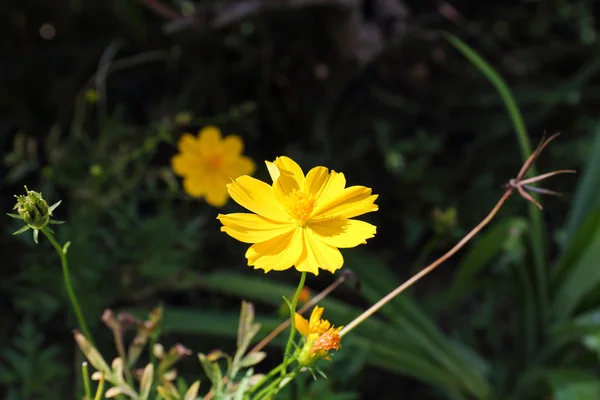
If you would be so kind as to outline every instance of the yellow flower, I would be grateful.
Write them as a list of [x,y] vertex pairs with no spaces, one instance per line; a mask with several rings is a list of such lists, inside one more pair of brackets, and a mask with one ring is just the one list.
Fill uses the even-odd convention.
[[297,357],[299,363],[304,366],[309,366],[320,359],[330,360],[329,352],[333,350],[339,350],[341,346],[341,338],[340,333],[342,326],[335,328],[331,326],[330,322],[321,318],[324,308],[316,306],[313,310],[308,321],[299,314],[295,313],[295,324],[296,328],[305,338],[304,344]]
[[328,320],[321,319],[324,308],[322,307],[315,306],[312,312],[309,320],[307,320],[299,314],[295,312],[295,327],[303,336],[308,337],[315,338],[329,330],[330,324]]
[[222,207],[228,200],[227,184],[239,176],[252,174],[255,169],[255,164],[250,158],[242,155],[243,143],[240,137],[232,134],[222,139],[220,130],[213,126],[207,126],[200,131],[197,138],[187,132],[179,140],[178,145],[180,153],[173,157],[171,161],[174,172],[183,177],[183,188],[191,196],[200,198],[204,197],[209,204],[216,207]]
[[272,186],[248,176],[241,176],[227,186],[230,195],[238,203],[256,214],[238,213],[217,216],[223,225],[220,229],[239,241],[253,244],[246,253],[248,264],[256,269],[271,270],[285,270],[294,266],[299,271],[310,272],[318,276],[319,268],[334,272],[343,266],[343,258],[338,248],[350,248],[364,243],[376,234],[376,227],[368,223],[350,218],[378,210],[374,202],[378,195],[371,195],[371,189],[363,186],[352,186],[347,188],[344,175],[321,166],[311,169],[306,176],[298,165],[288,157],[278,157],[274,163],[266,162],[273,182]]

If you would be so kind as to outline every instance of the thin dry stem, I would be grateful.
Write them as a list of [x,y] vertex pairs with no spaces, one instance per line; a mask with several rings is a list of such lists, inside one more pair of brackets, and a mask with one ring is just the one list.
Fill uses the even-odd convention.
[[400,294],[429,273],[442,263],[448,259],[464,246],[470,240],[483,228],[489,223],[513,192],[513,188],[508,188],[489,214],[474,228],[466,235],[450,250],[428,266],[413,276],[387,295],[381,299],[375,304],[352,321],[340,331],[340,336],[343,336],[349,332],[366,319],[372,315],[395,297]]

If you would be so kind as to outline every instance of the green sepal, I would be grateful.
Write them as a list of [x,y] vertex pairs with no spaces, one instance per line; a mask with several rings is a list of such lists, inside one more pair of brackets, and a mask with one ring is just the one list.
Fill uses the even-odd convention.
[[28,225],[26,225],[24,226],[15,232],[14,231],[13,235],[17,235],[22,233],[32,228]]

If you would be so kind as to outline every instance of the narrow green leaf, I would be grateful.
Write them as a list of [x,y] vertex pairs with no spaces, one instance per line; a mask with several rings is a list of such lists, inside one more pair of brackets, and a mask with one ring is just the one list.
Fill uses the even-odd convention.
[[598,260],[600,260],[600,234],[597,234],[583,252],[575,263],[571,265],[569,274],[559,288],[554,302],[553,309],[556,317],[559,321],[564,319],[571,315],[585,295],[597,286],[600,282],[600,268],[598,268]]
[[[445,38],[460,52],[494,85],[503,101],[513,124],[524,162],[532,152],[529,136],[521,113],[510,88],[495,69],[479,54],[456,36],[446,33]],[[528,208],[532,226],[531,233],[531,242],[535,266],[536,286],[543,321],[547,321],[549,316],[549,302],[546,257],[546,230],[540,212],[534,204],[529,203]],[[536,176],[535,166],[531,166],[527,176]]]
[[568,217],[567,230],[565,248],[571,248],[572,242],[580,228],[586,221],[588,217],[600,204],[600,124],[597,125],[594,142],[591,147],[590,157],[584,169],[583,175],[579,182],[575,193],[572,207]]
[[183,400],[196,400],[200,386],[200,381],[195,381],[190,387],[184,395],[184,396]]
[[553,391],[555,400],[595,400],[600,399],[600,381],[597,376],[591,375],[583,371],[565,370],[552,370],[547,373],[547,379]]
[[140,383],[140,399],[145,400],[149,398],[151,388],[152,388],[153,379],[154,371],[154,367],[152,363],[149,363],[144,369],[142,375]]

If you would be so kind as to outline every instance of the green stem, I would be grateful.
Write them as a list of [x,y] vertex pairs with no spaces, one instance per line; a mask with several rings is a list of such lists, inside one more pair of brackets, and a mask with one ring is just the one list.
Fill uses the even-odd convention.
[[281,371],[282,378],[287,372],[287,366],[289,365],[290,353],[291,349],[294,339],[296,331],[295,326],[295,315],[297,303],[300,293],[304,285],[306,278],[306,272],[302,272],[302,273],[298,287],[294,295],[290,308],[290,334],[286,346],[284,356],[283,368]]
[[282,370],[284,366],[283,362],[282,364],[281,364],[274,368],[256,384],[247,392],[251,394],[254,392],[263,385],[270,379]]
[[85,321],[71,282],[66,252],[55,239],[53,235],[45,226],[41,231],[46,236],[57,252],[61,261],[64,283],[74,311],[81,330],[91,344],[95,346],[94,341]]
[[[278,393],[280,389],[284,387],[296,376],[300,369],[300,367],[298,367],[289,373],[281,376],[274,381],[258,393],[254,399],[257,400],[267,400],[273,398],[274,395]],[[285,378],[287,379],[286,383],[279,387]]]

